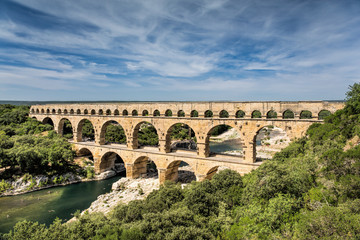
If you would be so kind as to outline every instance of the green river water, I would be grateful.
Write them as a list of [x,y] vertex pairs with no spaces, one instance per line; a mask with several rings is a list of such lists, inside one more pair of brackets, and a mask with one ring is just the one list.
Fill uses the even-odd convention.
[[37,221],[40,223],[51,224],[56,217],[65,220],[72,218],[72,214],[77,210],[83,210],[89,207],[92,202],[96,200],[99,195],[110,192],[112,184],[122,177],[120,175],[112,178],[100,181],[92,181],[45,189],[21,195],[5,197],[0,197],[0,232],[3,233],[7,232],[13,228],[17,221],[28,220]]

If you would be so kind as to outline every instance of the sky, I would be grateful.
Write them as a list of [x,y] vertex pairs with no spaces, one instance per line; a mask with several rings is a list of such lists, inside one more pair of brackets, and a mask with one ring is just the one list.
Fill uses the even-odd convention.
[[343,100],[349,86],[360,81],[360,0],[159,0],[11,0],[0,0],[0,100],[57,101],[196,101],[287,101],[310,100]]

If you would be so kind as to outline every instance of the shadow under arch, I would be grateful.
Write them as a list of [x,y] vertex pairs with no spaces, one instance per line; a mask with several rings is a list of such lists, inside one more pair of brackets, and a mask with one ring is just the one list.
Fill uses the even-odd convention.
[[100,133],[100,144],[103,145],[109,143],[122,144],[126,144],[127,137],[126,136],[124,129],[121,125],[121,124],[114,120],[109,120],[102,125]]
[[165,180],[167,180],[185,183],[189,183],[197,180],[196,177],[195,173],[192,166],[186,162],[181,160],[175,160],[170,163],[166,168],[165,176]]
[[154,177],[158,176],[158,172],[157,167],[154,161],[152,161],[149,157],[145,156],[141,156],[136,159],[133,164],[132,174],[132,178],[136,178],[143,177],[141,178],[150,177]]
[[134,148],[137,148],[147,146],[156,146],[156,148],[159,144],[159,136],[156,129],[154,125],[149,122],[145,121],[140,121],[135,127],[133,131],[133,143]]
[[93,153],[88,148],[84,147],[83,147],[77,151],[76,154],[79,157],[85,157],[92,161],[94,161]]
[[197,140],[195,131],[187,124],[180,122],[172,125],[167,129],[166,134],[166,148],[167,152],[169,152],[177,150],[177,149],[190,151],[197,152],[197,143],[196,145]]
[[126,175],[126,170],[125,163],[119,154],[115,152],[111,151],[110,151],[108,152],[107,152],[101,157],[99,167],[99,172],[101,173],[109,170],[113,170],[116,173],[125,172]]
[[42,121],[43,124],[47,124],[52,126],[54,130],[54,124],[53,120],[49,117],[45,117]]
[[208,132],[205,141],[205,153],[210,156],[211,155],[218,155],[216,154],[236,156],[242,157],[243,155],[244,144],[239,131],[235,127],[225,124],[219,124],[212,127]]
[[67,139],[73,139],[73,129],[71,121],[67,118],[63,118],[59,121],[58,128],[58,134],[62,136]]
[[91,121],[86,118],[85,118],[80,121],[79,122],[77,126],[77,134],[76,139],[77,137],[77,142],[95,141],[95,133],[94,126]]

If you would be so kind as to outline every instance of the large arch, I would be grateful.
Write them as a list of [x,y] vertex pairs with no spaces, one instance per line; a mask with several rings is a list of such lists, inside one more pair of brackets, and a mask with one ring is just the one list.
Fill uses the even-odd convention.
[[127,138],[125,132],[123,128],[118,122],[113,120],[109,120],[102,125],[100,133],[100,144],[112,143],[119,144],[126,144],[126,140]]
[[58,134],[62,136],[67,139],[73,139],[73,129],[71,121],[67,118],[63,118],[59,121],[58,128]]
[[82,119],[78,124],[77,129],[77,142],[95,141],[95,131],[93,123],[89,120],[85,118],[86,119]]
[[175,181],[184,183],[188,183],[192,181],[196,181],[196,176],[194,170],[194,168],[186,162],[181,160],[176,160],[172,162],[166,167],[165,178],[165,180]]
[[225,124],[219,124],[212,127],[207,133],[205,141],[205,153],[208,153],[209,155],[214,154],[231,155],[242,156],[243,154],[244,145],[243,140],[239,131],[233,126]]
[[167,151],[172,151],[178,149],[184,150],[195,151],[195,153],[197,148],[196,139],[196,135],[194,130],[188,124],[182,123],[175,123],[168,128],[166,132],[166,144],[165,149],[166,147]]
[[137,124],[134,129],[133,134],[133,144],[134,148],[138,148],[144,146],[158,146],[159,144],[159,136],[157,131],[154,125],[149,122],[143,121]]
[[111,170],[115,171],[116,173],[126,171],[125,164],[123,160],[119,154],[115,152],[111,151],[107,152],[101,157],[99,165],[99,172],[101,173],[106,171]]
[[42,121],[43,124],[48,124],[52,126],[54,130],[54,124],[53,120],[49,117],[45,117]]
[[134,162],[133,165],[132,174],[131,172],[132,178],[144,177],[147,177],[158,176],[157,166],[156,166],[155,162],[150,159],[149,157],[145,156],[140,156],[142,157],[138,157]]

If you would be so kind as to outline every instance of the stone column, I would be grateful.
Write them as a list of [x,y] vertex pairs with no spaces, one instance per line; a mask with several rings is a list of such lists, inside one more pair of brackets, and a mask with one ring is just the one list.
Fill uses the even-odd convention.
[[199,157],[205,157],[203,158],[209,157],[209,147],[206,147],[206,143],[197,142],[198,154]]
[[160,184],[164,184],[164,183],[166,179],[166,173],[167,169],[163,168],[158,168],[158,174],[159,182]]
[[167,146],[166,144],[166,140],[164,139],[159,139],[159,151],[163,153],[169,153],[170,151],[170,146]]
[[244,142],[243,150],[244,152],[244,161],[248,163],[252,163],[256,162],[256,141],[253,140],[255,139],[249,140],[250,139],[245,139]]
[[130,179],[136,178],[134,176],[134,164],[130,163],[126,163],[126,177]]

